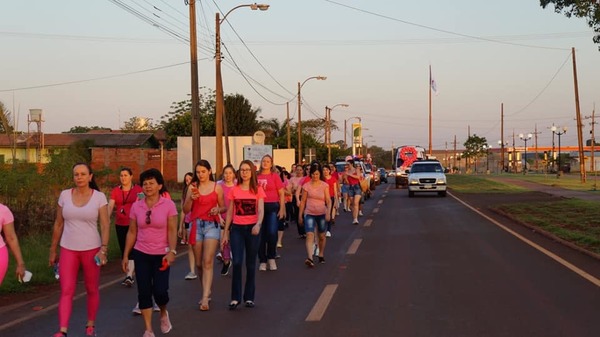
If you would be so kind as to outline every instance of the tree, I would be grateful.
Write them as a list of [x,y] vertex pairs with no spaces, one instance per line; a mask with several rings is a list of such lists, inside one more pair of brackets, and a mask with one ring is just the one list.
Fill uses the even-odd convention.
[[597,0],[540,0],[540,6],[545,9],[551,3],[554,7],[554,12],[563,14],[569,18],[573,16],[580,18],[586,18],[588,26],[593,29],[596,34],[593,39],[593,42],[600,44],[600,2]]
[[136,117],[132,117],[127,121],[126,121],[120,131],[131,133],[143,133],[158,129],[154,124],[152,118],[142,117],[134,116]]
[[486,150],[483,146],[488,143],[485,137],[480,137],[474,134],[468,138],[463,145],[464,145],[465,149],[462,154],[463,158],[467,158],[467,163],[472,159],[475,163],[475,171],[476,169],[476,164],[479,157],[486,155]]
[[12,123],[12,115],[10,111],[6,108],[2,102],[0,102],[0,133],[9,134],[13,132],[14,131],[14,127]]
[[70,128],[69,131],[63,132],[64,133],[86,133],[92,130],[102,130],[111,131],[111,128],[104,127],[98,126],[90,126],[92,127],[84,126],[74,126]]
[[259,129],[259,123],[257,120],[261,110],[260,108],[254,109],[246,97],[240,94],[229,94],[224,97],[224,102],[225,114],[227,122],[227,130],[229,136],[250,136]]

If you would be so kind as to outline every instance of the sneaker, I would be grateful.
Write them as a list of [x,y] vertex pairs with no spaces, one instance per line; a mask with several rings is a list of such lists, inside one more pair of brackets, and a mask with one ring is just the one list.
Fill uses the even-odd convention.
[[360,209],[359,212],[358,216],[359,214],[359,216],[363,216],[363,213]]
[[96,336],[96,331],[94,326],[87,326],[85,331],[85,336]]
[[121,286],[122,285],[129,288],[130,287],[134,284],[134,279],[130,276],[126,276],[124,280],[121,282]]
[[133,308],[132,313],[139,315],[141,315],[141,311],[139,307],[139,302],[135,304],[137,305]]
[[360,222],[356,219],[355,218],[352,224],[354,225],[358,225],[359,223]]
[[265,263],[260,263],[259,266],[259,271],[266,271],[267,269],[267,264]]
[[277,270],[277,266],[275,260],[276,259],[270,259],[269,258],[268,263],[269,270],[273,271]]
[[314,245],[314,251],[313,256],[318,256],[319,254],[319,249],[317,245]]
[[232,263],[231,262],[227,263],[228,264],[223,263],[221,271],[221,275],[223,276],[227,276],[231,267]]
[[159,306],[155,303],[153,303],[153,311],[156,312],[160,312],[161,310]]
[[151,331],[146,330],[143,335],[143,337],[155,337],[155,334]]
[[168,311],[165,311],[165,316],[160,318],[160,325],[161,331],[164,335],[165,334],[171,331],[172,329],[173,328],[169,318],[169,314]]
[[332,235],[330,231],[327,231],[326,233],[326,237],[331,237]]
[[318,256],[318,260],[320,264],[324,264],[325,262],[325,258],[320,256]]
[[225,261],[224,260],[221,252],[219,252],[218,254],[217,252],[216,259],[219,260],[221,262]]
[[184,279],[187,280],[192,280],[197,279],[198,276],[193,272],[189,272],[185,277]]

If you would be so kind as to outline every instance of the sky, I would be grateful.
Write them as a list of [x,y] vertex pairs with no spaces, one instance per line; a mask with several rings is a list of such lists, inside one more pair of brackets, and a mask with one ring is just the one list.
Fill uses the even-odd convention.
[[[566,126],[568,131],[561,139],[563,145],[577,145],[575,101],[571,48],[575,48],[581,116],[591,116],[595,102],[600,109],[600,52],[592,40],[593,32],[584,19],[566,17],[550,8],[542,9],[537,0],[480,1],[472,0],[441,0],[419,1],[391,0],[264,0],[271,7],[266,11],[254,11],[241,7],[230,13],[221,25],[223,48],[223,86],[226,94],[237,93],[244,95],[264,118],[285,119],[288,100],[292,120],[297,121],[297,84],[313,76],[327,76],[326,81],[308,80],[302,86],[302,120],[325,117],[325,107],[338,105],[330,115],[340,129],[333,133],[332,141],[342,140],[345,120],[349,126],[361,117],[364,142],[386,148],[403,144],[429,145],[429,66],[438,90],[432,99],[432,141],[434,149],[452,148],[455,136],[459,149],[470,133],[485,137],[492,146],[499,146],[501,107],[503,102],[505,141],[512,142],[512,133],[537,133],[539,146],[550,146],[552,141],[551,125]],[[34,0],[22,1],[0,0],[2,7],[0,14],[0,101],[17,116],[17,128],[26,132],[29,109],[43,109],[44,133],[64,132],[75,126],[101,126],[117,129],[134,116],[147,117],[157,122],[170,111],[171,103],[187,99],[190,92],[189,8],[183,0]],[[214,51],[215,12],[225,13],[244,2],[229,0],[196,1],[197,13],[199,86],[215,88]],[[585,120],[584,139],[589,135],[591,120]],[[124,7],[140,13],[142,18],[133,14]],[[524,145],[517,137],[516,146]]]

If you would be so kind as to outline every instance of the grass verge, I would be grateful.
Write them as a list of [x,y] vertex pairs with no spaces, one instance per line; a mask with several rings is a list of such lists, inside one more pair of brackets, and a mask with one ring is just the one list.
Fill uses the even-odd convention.
[[482,176],[466,175],[458,175],[455,174],[451,175],[447,175],[448,186],[453,190],[460,193],[517,193],[527,191],[520,187],[513,185],[490,180]]

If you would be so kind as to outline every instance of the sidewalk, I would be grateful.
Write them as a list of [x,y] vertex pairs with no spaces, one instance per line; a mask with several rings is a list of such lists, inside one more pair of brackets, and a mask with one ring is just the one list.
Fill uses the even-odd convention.
[[559,187],[546,185],[513,178],[506,175],[502,175],[500,176],[495,176],[485,177],[488,179],[504,183],[507,183],[525,188],[530,190],[544,193],[555,196],[569,199],[573,198],[590,201],[600,201],[600,191],[593,192],[593,191],[588,192],[571,190]]

